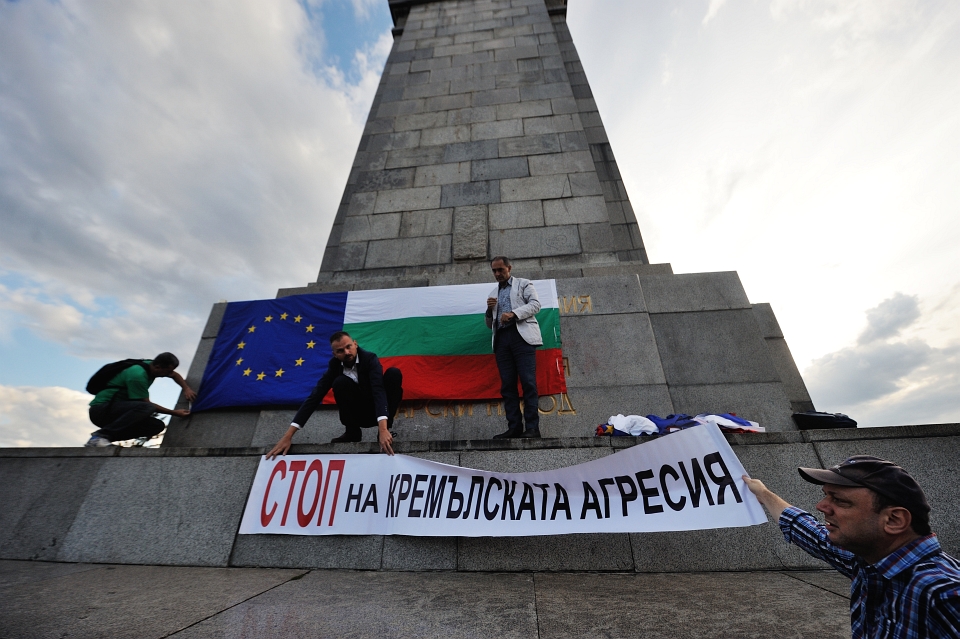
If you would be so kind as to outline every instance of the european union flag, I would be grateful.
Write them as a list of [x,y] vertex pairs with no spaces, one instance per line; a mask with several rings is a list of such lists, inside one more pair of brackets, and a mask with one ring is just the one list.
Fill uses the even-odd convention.
[[195,411],[226,407],[298,405],[306,398],[327,368],[332,353],[328,336],[342,329],[347,298],[347,292],[301,295],[278,299],[228,303],[203,379],[198,398],[193,407]]

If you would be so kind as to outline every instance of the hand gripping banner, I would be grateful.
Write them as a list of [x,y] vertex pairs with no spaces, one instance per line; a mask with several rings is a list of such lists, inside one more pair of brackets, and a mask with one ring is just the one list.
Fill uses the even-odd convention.
[[453,466],[401,455],[290,455],[270,461],[261,458],[240,526],[240,534],[466,536],[517,536],[601,532],[654,532],[749,526],[767,522],[761,506],[742,481],[743,467],[715,424],[692,428],[579,465],[548,471],[528,473],[496,473]]

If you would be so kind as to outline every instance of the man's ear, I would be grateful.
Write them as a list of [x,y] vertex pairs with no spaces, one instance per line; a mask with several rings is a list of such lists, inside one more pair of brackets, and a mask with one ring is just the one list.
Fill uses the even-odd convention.
[[884,531],[892,535],[898,535],[911,530],[912,514],[905,508],[898,506],[893,506],[885,509]]

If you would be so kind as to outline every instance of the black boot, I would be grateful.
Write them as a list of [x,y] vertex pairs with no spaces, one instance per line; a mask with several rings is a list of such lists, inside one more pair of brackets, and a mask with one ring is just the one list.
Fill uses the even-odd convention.
[[503,439],[516,438],[521,437],[523,432],[522,428],[511,428],[506,431],[502,433],[495,435],[492,439]]
[[362,433],[359,428],[355,429],[348,429],[341,435],[332,439],[330,443],[353,443],[362,441]]

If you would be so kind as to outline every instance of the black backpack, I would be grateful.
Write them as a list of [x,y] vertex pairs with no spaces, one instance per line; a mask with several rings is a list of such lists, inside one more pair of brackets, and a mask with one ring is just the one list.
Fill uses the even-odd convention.
[[91,394],[95,395],[108,388],[111,380],[117,375],[131,366],[138,365],[142,366],[146,369],[149,365],[143,359],[126,359],[119,361],[107,364],[102,367],[91,377],[86,386],[86,391]]

